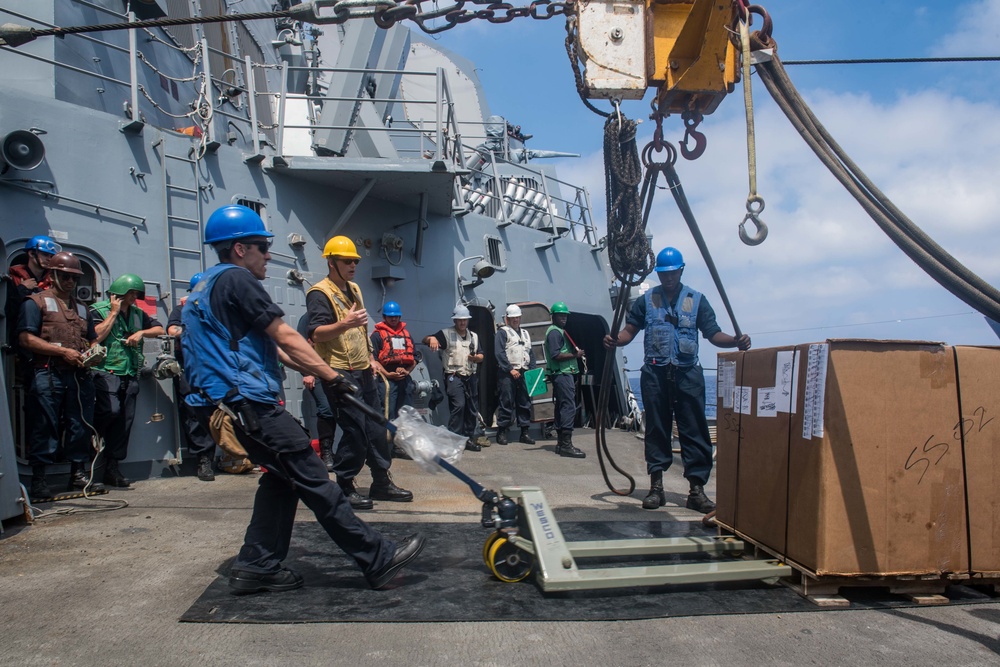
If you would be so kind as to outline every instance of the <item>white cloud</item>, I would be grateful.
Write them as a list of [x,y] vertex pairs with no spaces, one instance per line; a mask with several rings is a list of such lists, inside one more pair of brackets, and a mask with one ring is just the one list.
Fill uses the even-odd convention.
[[1000,0],[977,0],[958,9],[960,17],[956,30],[942,38],[932,51],[935,56],[943,56],[993,55],[996,51],[997,40],[1000,36]]

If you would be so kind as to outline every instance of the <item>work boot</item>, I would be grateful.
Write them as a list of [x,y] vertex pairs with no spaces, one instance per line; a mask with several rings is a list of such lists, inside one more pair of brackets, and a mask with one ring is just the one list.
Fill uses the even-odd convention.
[[232,593],[236,595],[250,594],[264,591],[279,592],[297,589],[303,585],[303,578],[295,572],[287,568],[282,568],[276,572],[264,574],[235,569],[231,570],[228,584]]
[[492,443],[485,434],[475,437],[475,443],[481,447],[491,447]]
[[686,507],[701,513],[706,514],[716,509],[716,504],[706,496],[702,485],[692,483],[690,487],[690,492],[686,502]]
[[212,457],[208,455],[200,455],[198,461],[197,475],[200,481],[214,481],[215,479]]
[[558,438],[558,443],[556,447],[556,453],[562,457],[577,458],[586,458],[586,453],[574,446],[572,442],[572,432],[567,430],[559,431]]
[[112,458],[108,458],[106,464],[103,480],[105,486],[121,488],[130,488],[130,482],[120,471],[118,461]]
[[528,427],[522,427],[520,433],[519,442],[522,443],[531,445],[532,444],[536,444],[536,441],[530,436]]
[[475,442],[472,438],[468,438],[465,445],[465,450],[468,451],[478,452],[482,449],[480,445]]
[[29,492],[30,499],[35,501],[52,498],[53,494],[47,483],[45,475],[46,465],[34,465],[32,468],[32,475]]
[[507,429],[506,427],[498,427],[495,440],[497,445],[508,445]]
[[360,494],[356,489],[353,480],[346,483],[339,483],[345,496],[354,510],[369,510],[373,509],[373,503],[371,499]]
[[320,450],[320,457],[328,472],[334,472],[333,446],[333,441],[330,439],[322,439],[319,444]]
[[403,448],[398,445],[394,445],[391,453],[391,457],[401,459],[408,460],[412,460],[412,458]]
[[662,471],[658,471],[650,474],[650,490],[647,496],[643,499],[642,504],[643,509],[657,509],[665,504],[666,500],[662,480]]
[[414,560],[421,552],[425,543],[425,538],[419,533],[407,537],[400,541],[391,560],[379,569],[366,575],[367,580],[372,589],[378,590],[389,584],[400,570]]
[[71,462],[71,468],[69,481],[67,487],[67,491],[71,491],[78,490],[96,493],[102,492],[106,489],[103,484],[99,482],[90,483],[89,467],[87,462]]
[[413,496],[412,492],[401,488],[394,484],[388,471],[376,475],[372,485],[370,488],[369,497],[374,500],[400,502],[409,502],[413,500]]

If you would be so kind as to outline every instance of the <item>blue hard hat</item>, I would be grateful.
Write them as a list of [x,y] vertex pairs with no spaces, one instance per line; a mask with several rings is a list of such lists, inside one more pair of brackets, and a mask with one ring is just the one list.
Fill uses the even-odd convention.
[[267,231],[261,218],[256,212],[246,206],[238,205],[227,205],[216,210],[209,218],[205,227],[205,243],[210,244],[250,237],[261,237],[270,238],[275,235]]
[[684,268],[685,264],[681,252],[675,248],[671,247],[667,247],[660,251],[656,259],[655,272],[661,272],[676,271]]
[[193,275],[190,280],[189,285],[188,292],[192,291],[198,283],[204,279],[204,273],[200,272]]
[[43,235],[36,235],[27,241],[24,247],[25,250],[36,250],[53,255],[62,251],[62,247],[57,243],[51,237]]
[[393,301],[390,301],[385,303],[382,310],[383,316],[387,317],[392,316],[402,316],[401,308],[397,302]]

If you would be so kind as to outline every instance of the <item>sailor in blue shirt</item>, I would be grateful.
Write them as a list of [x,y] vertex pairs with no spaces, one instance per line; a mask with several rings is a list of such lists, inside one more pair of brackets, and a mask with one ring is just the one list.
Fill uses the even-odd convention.
[[616,341],[608,334],[604,340],[605,348],[627,345],[640,330],[644,330],[644,361],[640,382],[645,415],[645,457],[650,480],[650,492],[643,501],[643,508],[656,509],[666,503],[661,475],[672,465],[671,430],[672,420],[676,417],[685,477],[689,480],[690,490],[686,507],[706,514],[716,508],[703,492],[712,468],[712,452],[705,410],[705,381],[699,361],[698,332],[717,347],[747,350],[751,347],[750,337],[743,333],[739,338],[722,332],[716,321],[714,311],[702,295],[680,282],[684,264],[680,251],[668,246],[657,255],[656,270],[661,283],[636,300]]

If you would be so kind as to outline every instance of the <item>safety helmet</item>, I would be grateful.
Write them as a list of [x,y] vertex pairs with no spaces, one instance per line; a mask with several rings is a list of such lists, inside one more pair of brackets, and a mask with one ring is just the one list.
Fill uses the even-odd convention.
[[55,254],[49,262],[48,270],[53,270],[80,275],[84,274],[79,260],[69,252],[62,251]]
[[234,204],[221,207],[211,214],[205,226],[205,244],[212,244],[250,237],[260,237],[271,238],[275,235],[265,229],[263,221],[257,213],[248,207]]
[[36,235],[27,241],[23,250],[37,250],[49,254],[54,255],[62,251],[61,246],[57,243],[51,237],[43,235]]
[[466,306],[459,304],[455,308],[453,312],[452,319],[471,319],[471,314],[469,310]]
[[145,285],[139,275],[126,273],[117,278],[111,285],[108,290],[109,293],[119,296],[123,296],[130,291],[137,291],[140,299],[145,297]]
[[401,309],[398,303],[394,301],[389,301],[384,304],[382,311],[383,316],[387,317],[394,316],[402,317]]
[[509,318],[516,318],[522,316],[522,312],[518,305],[511,304],[506,309],[505,316]]
[[361,256],[357,252],[355,244],[347,236],[335,236],[328,241],[325,245],[323,253],[323,257],[341,257],[361,260]]
[[569,314],[570,311],[565,303],[561,301],[553,304],[550,310],[551,314]]
[[188,292],[192,291],[198,283],[204,279],[204,272],[198,272],[191,277],[189,284]]
[[684,268],[685,264],[681,252],[675,248],[671,247],[667,247],[660,251],[656,259],[655,272],[661,272],[676,271]]

